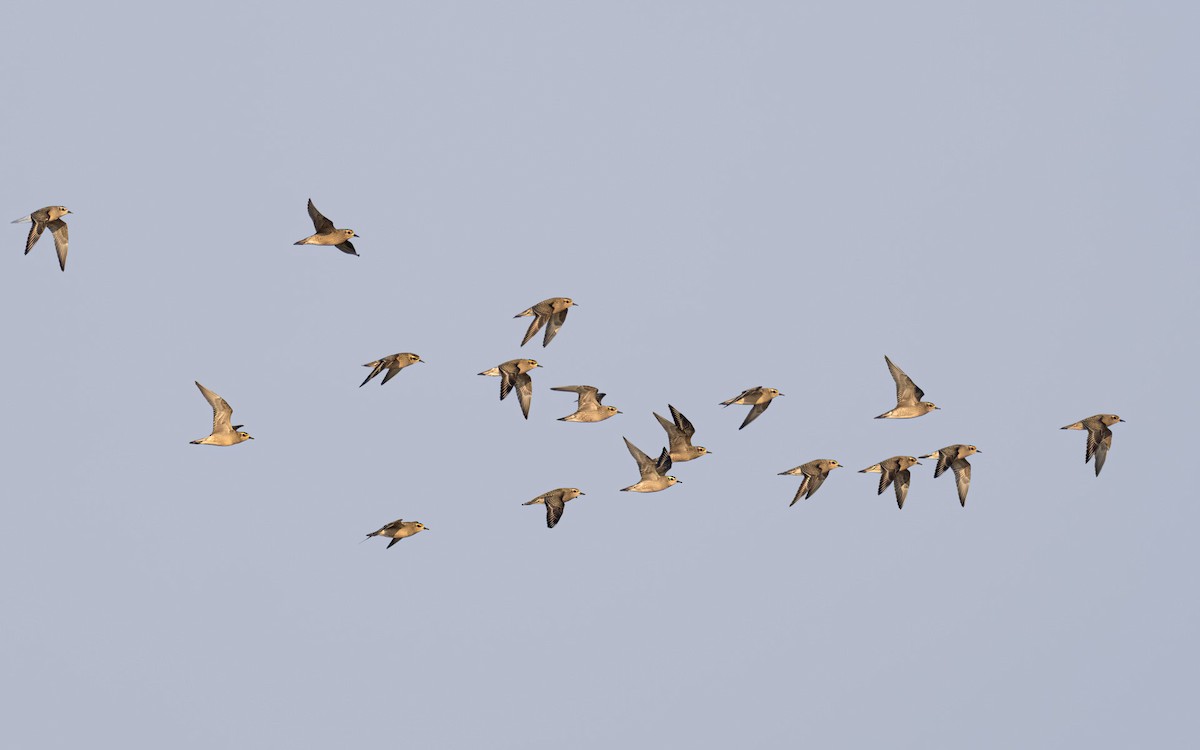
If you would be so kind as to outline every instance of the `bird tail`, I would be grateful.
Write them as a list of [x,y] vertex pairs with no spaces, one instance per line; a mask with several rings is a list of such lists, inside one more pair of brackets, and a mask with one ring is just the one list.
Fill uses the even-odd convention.
[[534,315],[532,308],[529,308],[518,314],[513,317],[515,318],[526,317]]
[[1083,425],[1082,421],[1059,428],[1065,430],[1081,430],[1085,429]]
[[27,215],[23,217],[12,221],[11,223],[18,223],[31,222],[32,220],[31,215]]
[[494,367],[489,369],[482,372],[478,373],[478,375],[485,376],[500,376],[499,367]]

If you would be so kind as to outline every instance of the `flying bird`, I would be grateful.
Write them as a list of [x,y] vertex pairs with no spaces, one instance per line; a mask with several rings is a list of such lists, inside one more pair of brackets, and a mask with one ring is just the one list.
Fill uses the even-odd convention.
[[567,386],[552,387],[551,390],[566,392],[573,392],[577,394],[577,410],[573,413],[558,420],[569,422],[599,422],[621,413],[615,406],[606,406],[601,403],[606,394],[599,392],[597,388],[589,385]]
[[897,418],[907,419],[922,416],[933,410],[941,408],[930,402],[921,401],[925,393],[897,366],[885,354],[885,361],[896,384],[897,404],[895,408],[876,417],[876,419]]
[[902,510],[908,491],[911,478],[909,467],[921,464],[914,456],[895,456],[864,469],[858,473],[881,473],[877,495],[882,494],[889,484],[894,484],[895,491],[898,507]]
[[559,521],[564,511],[566,502],[586,494],[577,488],[559,488],[547,492],[523,504],[524,505],[544,504],[546,508],[546,522],[548,528],[553,528]]
[[549,344],[565,321],[570,307],[578,305],[569,298],[559,297],[544,300],[514,316],[516,318],[533,316],[534,317],[521,343],[522,347],[531,340],[545,324],[546,328],[543,340],[543,348]]
[[1060,428],[1066,430],[1087,430],[1087,439],[1085,451],[1085,464],[1095,457],[1095,474],[1097,478],[1105,462],[1108,451],[1111,447],[1113,434],[1109,427],[1125,420],[1114,414],[1098,414],[1080,421]]
[[652,413],[667,433],[670,459],[675,462],[689,461],[708,454],[708,450],[702,446],[694,446],[691,441],[695,433],[695,426],[681,412],[672,405],[667,404],[673,420],[668,420],[656,413]]
[[829,459],[817,459],[780,473],[778,475],[803,476],[802,482],[789,507],[793,506],[802,498],[810,498],[819,488],[832,470],[843,466],[835,460]]
[[213,409],[213,426],[211,434],[207,437],[191,441],[191,444],[226,446],[234,445],[254,438],[247,433],[240,431],[241,425],[231,425],[232,408],[225,399],[197,382],[194,382]]
[[390,537],[391,539],[386,548],[389,548],[401,540],[428,529],[425,525],[419,522],[408,521],[408,522],[398,519],[365,536],[368,538],[375,536]]
[[537,367],[542,367],[536,360],[528,359],[514,359],[479,373],[482,376],[497,376],[501,377],[500,392],[500,401],[504,399],[515,387],[523,416],[528,419],[532,393],[532,379],[527,373]]
[[771,401],[776,397],[786,395],[781,393],[777,389],[758,386],[744,391],[738,395],[720,404],[724,406],[735,404],[752,405],[752,408],[739,428],[741,430],[753,421],[768,408]]
[[51,231],[58,257],[60,268],[64,273],[68,251],[68,227],[61,217],[71,213],[65,206],[49,206],[37,210],[26,216],[13,221],[12,223],[32,222],[27,238],[25,252],[26,256],[47,228]]
[[308,212],[313,222],[316,232],[312,235],[294,243],[294,245],[312,245],[335,246],[344,253],[359,256],[349,239],[359,236],[351,229],[343,229],[335,228],[334,223],[320,213],[310,198],[307,205]]
[[362,365],[373,368],[371,372],[360,385],[361,387],[385,370],[388,371],[382,380],[381,385],[386,383],[403,369],[418,362],[424,362],[419,355],[408,352],[403,352],[386,356],[380,359]]
[[933,459],[937,460],[934,476],[936,478],[942,475],[947,468],[951,469],[955,477],[960,505],[964,508],[971,480],[972,465],[965,459],[970,456],[981,452],[976,446],[970,445],[954,444],[920,457]]
[[627,448],[637,463],[641,477],[639,482],[620,491],[645,492],[655,492],[663,490],[680,482],[676,477],[665,474],[670,470],[672,463],[668,450],[664,448],[657,461],[652,460],[626,438],[624,438]]

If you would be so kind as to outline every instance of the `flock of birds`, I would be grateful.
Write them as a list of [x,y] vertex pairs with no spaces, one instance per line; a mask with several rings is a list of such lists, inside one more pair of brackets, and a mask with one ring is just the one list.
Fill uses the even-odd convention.
[[[639,480],[621,491],[659,492],[681,482],[667,473],[674,464],[698,459],[710,453],[706,448],[692,443],[697,428],[675,406],[668,404],[671,419],[652,413],[667,434],[667,445],[654,460],[625,437],[625,445],[638,466]],[[36,210],[12,223],[31,222],[24,253],[29,253],[47,228],[53,238],[61,271],[65,271],[68,248],[68,229],[63,217],[71,213],[65,206],[49,206]],[[500,401],[515,390],[522,413],[528,419],[533,390],[531,371],[541,366],[535,359],[519,358],[504,362],[478,374],[500,378]],[[577,305],[571,298],[557,297],[544,300],[513,316],[533,318],[520,344],[524,346],[544,328],[542,347],[548,346],[565,322],[570,308]],[[211,434],[190,442],[201,445],[232,446],[254,438],[232,422],[233,409],[225,399],[196,381],[196,385],[214,412]],[[923,400],[925,393],[886,355],[885,361],[896,386],[896,405],[876,419],[909,419],[923,416],[940,407]],[[1093,461],[1096,477],[1100,474],[1112,443],[1111,425],[1125,421],[1115,414],[1098,414],[1060,428],[1086,431],[1085,463]],[[968,457],[982,452],[975,445],[953,444],[919,457],[935,460],[935,479],[949,469],[955,477],[959,502],[964,508],[972,475]],[[898,454],[863,469],[859,473],[880,473],[877,495],[893,485],[898,507],[904,506],[911,480],[911,467],[921,464],[917,457]],[[592,385],[552,386],[552,390],[577,394],[577,410],[558,421],[591,423],[603,421],[621,413],[616,407],[601,403],[605,395]],[[348,254],[359,255],[350,240],[358,236],[353,230],[338,228],[317,209],[310,198],[306,207],[316,232],[293,244],[333,246]],[[820,458],[780,473],[803,478],[791,504],[813,496],[832,470],[843,467],[837,460]],[[743,429],[763,414],[775,398],[785,396],[775,388],[756,386],[720,403],[724,406],[743,405],[751,407],[738,429]],[[385,384],[405,368],[425,360],[415,353],[401,351],[364,364],[372,370],[359,387],[383,373],[381,384]],[[567,502],[586,494],[577,488],[555,488],[523,504],[545,506],[547,527],[553,528],[561,519]],[[366,535],[367,539],[377,536],[390,538],[388,547],[427,528],[423,523],[398,519]]]

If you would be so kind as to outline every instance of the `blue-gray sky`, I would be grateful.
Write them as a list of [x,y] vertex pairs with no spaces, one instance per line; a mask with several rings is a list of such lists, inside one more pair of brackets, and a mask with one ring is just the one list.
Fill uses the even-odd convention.
[[[9,92],[0,201],[6,221],[53,202],[72,207],[69,270],[59,273],[49,237],[22,258],[25,226],[4,226],[0,303],[5,335],[4,523],[0,527],[2,745],[14,747],[330,747],[399,742],[416,747],[1113,747],[1188,744],[1197,664],[1193,466],[1200,106],[1195,93],[1197,7],[1187,3],[209,3],[199,7],[65,2],[21,11],[0,52]],[[714,456],[675,468],[684,484],[653,496],[617,492],[638,478],[621,436],[656,453],[668,402],[687,413]],[[958,507],[952,479],[918,466],[904,511],[857,470],[894,454],[925,453],[955,441],[980,446],[968,506]],[[256,441],[228,449],[190,446],[211,424],[195,379],[226,397]],[[539,358],[531,420],[476,372],[519,355]],[[517,347],[526,324],[511,315],[557,294],[580,302],[550,348]],[[913,421],[872,421],[894,403],[886,352],[944,409]],[[1124,415],[1101,478],[1083,463],[1084,436],[1057,428],[1099,411]],[[549,385],[595,383],[626,413],[597,426],[557,423],[574,403]],[[360,257],[290,244],[310,233],[308,197],[337,224],[357,229]],[[813,499],[787,507],[799,481],[775,473],[819,456],[843,462]],[[759,383],[787,393],[749,428],[718,402]],[[564,484],[584,488],[553,532],[524,500]],[[367,360],[413,350],[429,361],[359,390]],[[390,549],[362,535],[399,516],[432,528]]]

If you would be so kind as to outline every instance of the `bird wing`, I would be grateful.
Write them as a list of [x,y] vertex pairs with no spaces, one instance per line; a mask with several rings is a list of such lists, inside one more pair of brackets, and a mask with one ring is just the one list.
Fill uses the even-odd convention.
[[32,224],[28,235],[25,250],[26,255],[30,252],[35,243],[37,242],[45,228],[47,224],[35,220]]
[[896,477],[896,469],[895,465],[888,462],[880,462],[880,481],[878,486],[877,495],[881,495],[890,483],[891,484]]
[[214,413],[212,434],[232,432],[231,419],[233,411],[227,401],[217,394],[195,381],[194,381],[204,397],[212,407]]
[[516,384],[516,377],[518,373],[514,366],[506,364],[500,366],[498,369],[500,377],[500,400],[504,400]]
[[695,435],[695,428],[691,422],[677,409],[672,405],[669,404],[669,409],[675,424],[683,434],[690,440]]
[[560,491],[548,495],[545,499],[547,526],[552,529],[559,521],[565,509],[565,502]]
[[668,437],[668,443],[672,449],[676,449],[680,447],[686,447],[686,439],[678,428],[676,424],[656,413],[652,412],[653,416],[655,417],[666,432]]
[[547,315],[535,314],[520,345],[523,346],[535,336],[547,319]]
[[910,470],[904,469],[896,472],[895,483],[895,491],[898,507],[902,509],[907,496],[910,483],[911,475]]
[[655,471],[661,476],[665,476],[672,466],[672,461],[668,449],[664,447],[660,455],[655,464]]
[[741,393],[734,397],[723,402],[722,405],[726,406],[741,402],[745,398],[753,392],[759,390],[761,386],[742,391]]
[[60,265],[60,269],[65,272],[65,268],[68,251],[68,228],[66,223],[61,220],[54,220],[45,225],[51,230]]
[[532,390],[532,379],[527,373],[518,373],[515,378],[517,394],[521,409],[525,418],[528,419],[531,404]]
[[885,355],[885,360],[892,376],[895,381],[897,390],[897,405],[902,406],[906,405],[911,406],[916,405],[924,396],[924,392],[898,367]]
[[935,469],[934,477],[936,478],[941,476],[947,468],[951,468],[953,462],[958,459],[959,446],[949,446],[938,451],[938,457]]
[[[1107,426],[1101,425],[1099,436],[1094,450],[1095,462],[1095,473],[1097,477],[1105,462],[1107,454],[1111,446],[1113,433]],[[1093,433],[1089,431],[1089,442],[1091,442]]]
[[385,384],[404,369],[397,366],[399,362],[393,359],[392,361],[387,363],[388,370],[381,382],[381,385]]
[[810,498],[816,492],[826,479],[828,475],[827,473],[818,472],[814,474],[806,477],[806,482],[808,486],[806,498]]
[[740,425],[739,430],[742,429],[753,421],[768,408],[771,402],[767,401],[762,403],[756,404],[750,410],[742,424]]
[[971,466],[966,459],[957,459],[950,464],[955,477],[958,494],[961,506],[965,507],[965,503],[971,480]]
[[656,478],[659,476],[656,469],[656,464],[649,457],[626,438],[623,438],[630,453],[637,463],[642,480]]
[[373,367],[372,371],[360,385],[360,388],[379,374],[382,370],[384,366],[384,361],[383,359],[363,366]]
[[348,240],[335,246],[344,253],[353,255],[358,256],[358,254],[352,243]]
[[334,231],[335,227],[331,221],[318,211],[310,197],[307,205],[307,209],[315,228],[317,234],[325,234]]
[[579,386],[566,386],[552,387],[551,390],[566,392],[575,392],[578,396],[578,410],[589,410],[598,409],[604,394],[599,393],[597,388],[593,386],[583,385]]
[[789,507],[793,506],[801,499],[812,494],[808,492],[808,490],[812,477],[808,475],[805,475]]
[[543,341],[543,347],[547,346],[555,336],[565,321],[570,308],[565,308],[548,316],[548,322]]

